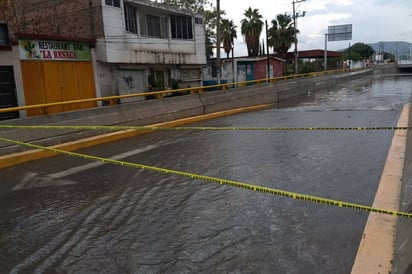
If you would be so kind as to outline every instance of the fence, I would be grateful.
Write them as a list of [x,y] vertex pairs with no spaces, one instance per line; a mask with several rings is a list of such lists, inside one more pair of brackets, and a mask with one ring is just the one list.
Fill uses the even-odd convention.
[[[0,109],[0,113],[20,111],[39,108],[44,109],[40,113],[48,114],[48,107],[52,107],[95,102],[107,102],[111,105],[117,104],[120,99],[151,96],[158,99],[162,99],[167,96],[172,94],[187,93],[193,94],[197,93],[201,94],[209,89],[226,90],[230,88],[243,87],[250,85],[260,85],[264,83],[274,83],[278,81],[292,79],[307,77],[336,74],[348,72],[349,70],[345,69],[341,69],[337,70],[332,70],[321,72],[316,72],[269,78],[221,84],[188,88],[150,92],[146,92],[133,94],[114,96],[67,101],[33,105],[21,106],[20,107],[4,108]],[[357,69],[352,71],[357,71],[363,69]]]

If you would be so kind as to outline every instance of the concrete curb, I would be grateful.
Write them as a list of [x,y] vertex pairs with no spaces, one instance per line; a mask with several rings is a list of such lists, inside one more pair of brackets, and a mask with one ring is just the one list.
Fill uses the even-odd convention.
[[[412,273],[412,224],[412,219],[407,219],[407,220],[400,218],[397,224],[397,229],[395,246],[395,250],[392,273]],[[404,212],[412,212],[412,130],[409,130],[407,134],[407,139],[405,161],[402,183],[400,210]],[[412,127],[412,108],[411,106],[409,116],[409,127]]]
[[[51,147],[54,148],[69,151],[73,151],[90,147],[131,137],[151,132],[154,130],[140,130],[138,131],[130,130],[120,131],[82,139],[53,146]],[[202,115],[165,122],[149,125],[155,127],[165,127],[163,128],[178,126],[197,122],[238,113],[265,109],[271,107],[273,104],[264,104],[266,105],[261,105],[241,108]],[[31,161],[48,157],[54,156],[57,154],[41,150],[30,150],[27,151],[0,156],[0,169]]]
[[[391,273],[394,254],[394,248],[396,229],[398,217],[374,213],[370,213],[368,218],[354,264],[352,270],[351,274],[380,273]],[[407,131],[396,130],[393,137],[379,185],[373,205],[375,207],[398,211],[399,209],[402,181],[404,163],[407,137]],[[402,127],[408,126],[408,117],[410,105],[406,104],[403,108],[397,126]]]

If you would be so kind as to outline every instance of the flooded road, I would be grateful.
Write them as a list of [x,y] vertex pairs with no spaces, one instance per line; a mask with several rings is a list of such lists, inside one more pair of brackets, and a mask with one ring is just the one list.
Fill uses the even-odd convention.
[[[55,157],[0,170],[0,269],[6,273],[350,273],[368,213],[299,201],[161,173],[105,164],[64,156]],[[159,131],[154,133],[84,150],[81,153],[199,174],[367,205],[372,204],[393,133],[389,131]],[[410,101],[412,77],[400,77],[378,80],[371,83],[306,95],[273,109],[224,117],[192,125],[194,126],[257,127],[320,127],[395,126],[403,104]]]

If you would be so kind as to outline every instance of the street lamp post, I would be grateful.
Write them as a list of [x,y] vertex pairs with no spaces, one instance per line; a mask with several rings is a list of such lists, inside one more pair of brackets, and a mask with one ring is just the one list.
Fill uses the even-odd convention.
[[299,13],[296,13],[295,5],[296,3],[300,3],[305,1],[307,0],[298,0],[292,2],[293,8],[293,15],[294,33],[294,45],[295,43],[294,58],[295,70],[295,74],[298,74],[298,58],[297,39],[297,18],[300,17],[304,17],[306,13],[305,10],[302,15],[299,15]]

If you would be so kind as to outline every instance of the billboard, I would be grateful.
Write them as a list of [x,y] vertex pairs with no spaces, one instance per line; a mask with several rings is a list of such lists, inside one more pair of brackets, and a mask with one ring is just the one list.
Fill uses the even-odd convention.
[[328,42],[335,41],[352,40],[352,24],[345,24],[347,25],[342,25],[328,26]]

